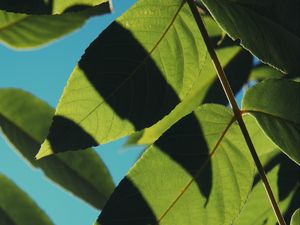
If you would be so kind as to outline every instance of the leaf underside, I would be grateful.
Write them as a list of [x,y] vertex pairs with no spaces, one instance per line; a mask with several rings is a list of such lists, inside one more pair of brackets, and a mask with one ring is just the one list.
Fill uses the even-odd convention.
[[6,177],[0,173],[0,224],[3,225],[54,225],[43,211],[38,207],[36,203],[32,201],[30,197],[16,186],[13,182]]
[[[181,101],[191,93],[202,69],[206,56],[206,51],[203,41],[196,24],[187,5],[181,1],[162,1],[145,0],[138,2],[129,10],[108,27],[90,46],[72,73],[58,105],[48,138],[42,146],[37,158],[58,152],[70,150],[76,150],[112,141],[154,124],[166,115]],[[75,138],[85,135],[86,139],[75,145],[70,144]],[[77,124],[77,129],[70,130],[70,123]]]
[[0,127],[6,137],[13,145],[32,166],[42,169],[46,176],[61,186],[97,208],[101,209],[110,195],[114,188],[112,179],[105,165],[93,149],[87,149],[78,153],[70,152],[57,155],[51,156],[42,160],[36,161],[34,157],[38,150],[48,131],[54,111],[52,108],[42,101],[28,93],[17,89],[0,89]]
[[267,0],[253,1],[237,0],[233,1],[217,0],[201,0],[205,5],[216,20],[225,31],[234,39],[240,39],[242,45],[263,61],[287,73],[292,73],[299,74],[300,70],[300,66],[299,62],[300,58],[300,32],[299,28],[300,22],[300,16],[299,12],[300,4],[299,0],[290,0],[283,3],[281,0]]
[[257,121],[264,131],[267,136],[286,154],[300,166],[300,149],[296,146],[300,146],[300,103],[299,99],[300,87],[300,83],[294,81],[283,79],[268,79],[256,85],[247,92],[243,100],[242,106],[244,113],[249,113],[256,118]]
[[66,14],[60,15],[32,15],[17,13],[7,12],[0,9],[0,44],[1,42],[10,47],[18,49],[26,49],[30,48],[39,47],[57,39],[81,27],[85,22],[89,18],[93,16],[100,15],[110,12],[109,3],[103,3],[101,5],[75,12],[71,12]]

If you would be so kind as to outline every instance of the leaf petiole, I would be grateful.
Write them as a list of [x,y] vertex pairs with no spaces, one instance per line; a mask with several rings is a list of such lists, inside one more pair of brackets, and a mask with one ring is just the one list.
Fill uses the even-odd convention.
[[235,116],[251,154],[263,183],[274,212],[277,218],[278,223],[281,225],[287,225],[281,213],[267,178],[263,167],[260,161],[247,129],[242,117],[241,111],[240,110],[235,99],[233,92],[218,58],[212,44],[204,24],[198,11],[195,2],[192,0],[186,0],[191,10],[198,27],[203,38],[208,51],[211,58],[224,91],[229,102],[233,110]]

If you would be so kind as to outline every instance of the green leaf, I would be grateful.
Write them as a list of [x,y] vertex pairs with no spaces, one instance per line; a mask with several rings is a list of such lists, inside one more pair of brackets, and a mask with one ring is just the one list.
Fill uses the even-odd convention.
[[294,73],[296,74],[291,73],[287,74],[284,74],[280,71],[267,65],[261,63],[257,65],[253,67],[253,68],[250,75],[249,80],[255,80],[260,81],[266,79],[277,78],[275,79],[282,78],[295,80],[299,77],[299,73]]
[[202,17],[207,29],[208,33],[211,38],[220,37],[222,36],[222,30],[220,28],[211,16],[209,16],[203,15]]
[[[209,56],[207,57],[202,70],[189,95],[179,104],[175,108],[172,112],[154,125],[139,132],[133,133],[125,144],[127,146],[139,144],[140,145],[146,145],[151,144],[155,141],[170,127],[180,119],[190,113],[200,105],[206,102],[228,104],[223,90],[220,86],[214,67]],[[235,93],[239,91],[247,80],[252,66],[252,56],[242,49],[234,45],[231,40],[225,40],[229,43],[219,45],[216,52],[222,66],[225,70],[229,80]],[[203,16],[204,21],[208,30],[210,37],[213,39],[218,36],[220,37],[222,33],[220,29],[210,16]],[[242,72],[238,71],[242,68]]]
[[210,12],[223,29],[234,39],[240,39],[243,46],[254,54],[263,61],[285,72],[292,73],[300,73],[300,66],[299,62],[300,58],[300,38],[299,27],[300,23],[299,14],[300,1],[296,0],[290,0],[283,3],[281,0],[226,0],[202,0]]
[[[210,57],[207,57],[202,70],[190,92],[182,102],[176,106],[172,112],[154,125],[139,132],[133,133],[125,145],[135,145],[133,144],[146,145],[151,144],[157,140],[165,131],[183,117],[190,113],[205,101],[215,103],[215,101],[228,104],[223,91],[218,85],[219,81],[216,74],[215,69],[211,61]],[[230,45],[220,46],[215,50],[222,66],[228,74],[229,80],[234,84],[233,88],[236,93],[239,90],[247,79],[249,74],[249,70],[252,64],[252,58],[240,48],[232,44]],[[217,32],[216,23],[208,16],[204,16],[203,18],[207,28],[210,33],[210,37],[214,38],[221,35],[220,28]],[[243,66],[243,73],[236,72]],[[214,87],[220,88],[218,90]],[[217,93],[212,94],[213,92]]]
[[19,49],[38,47],[44,45],[61,37],[81,27],[85,22],[89,18],[96,15],[100,15],[109,12],[107,3],[102,5],[92,8],[76,12],[73,12],[61,15],[31,15],[16,13],[11,13],[0,10],[0,43],[3,43],[11,47]]
[[[154,143],[163,133],[179,120],[190,113],[195,109],[201,104],[202,104],[208,90],[212,83],[213,83],[217,80],[217,76],[213,65],[209,57],[207,57],[203,68],[194,86],[191,90],[190,94],[179,104],[172,110],[170,114],[166,116],[161,120],[152,126],[143,130],[143,131],[138,134],[132,134],[135,136],[131,141],[141,145]],[[227,66],[230,61],[240,52],[240,48],[236,47],[226,47],[226,48],[217,49],[217,53],[223,67]]]
[[47,216],[38,206],[35,202],[33,202],[29,196],[21,190],[10,180],[2,174],[0,172],[0,224],[3,225],[54,225]]
[[58,0],[54,0],[53,2],[53,6],[52,13],[55,14],[60,14],[64,12],[73,11],[77,11],[81,9],[84,9],[88,7],[92,7],[97,6],[102,4],[106,4],[109,8],[106,9],[110,9],[110,1],[108,0],[63,0],[65,1]]
[[261,80],[273,78],[282,78],[284,74],[283,74],[279,71],[269,66],[261,64],[259,64],[259,65],[253,68],[249,77],[249,80]]
[[[248,78],[253,65],[253,56],[245,50],[240,50],[238,53],[224,68],[226,74],[232,90],[234,94],[238,93],[248,81]],[[210,85],[205,97],[202,103],[213,103],[227,105],[229,104],[223,89],[219,80],[220,79],[215,79],[214,84]]]
[[110,4],[109,0],[63,0],[65,1],[57,0],[46,1],[44,0],[26,0],[26,3],[24,3],[24,0],[14,0],[13,2],[10,0],[0,0],[0,9],[10,12],[30,14],[36,14],[40,15],[47,14],[61,14],[72,11],[78,11],[83,10],[90,7],[98,6],[102,4],[106,4],[108,12],[110,11]]
[[[192,88],[200,76],[206,56],[206,50],[201,36],[187,4],[182,1],[166,0],[162,1],[156,0],[141,0],[113,23],[92,43],[72,73],[58,105],[50,132],[37,157],[38,158],[57,152],[79,149],[112,141],[154,124],[166,115],[182,100],[189,96]],[[74,140],[84,134],[85,140]],[[76,129],[70,129],[70,124],[76,124]]]
[[[269,159],[264,168],[267,170],[267,176],[272,189],[274,195],[281,211],[285,216],[286,221],[289,221],[291,219],[286,217],[287,211],[292,207],[294,201],[296,201],[296,205],[298,204],[300,189],[300,185],[298,176],[288,176],[288,174],[299,174],[300,168],[288,159],[285,155],[281,154],[277,154],[270,159]],[[246,204],[238,218],[234,221],[233,225],[274,225],[278,223],[276,218],[262,182],[261,181],[257,173],[253,189],[250,194]],[[266,158],[270,158],[268,154],[263,157]]]
[[[143,225],[183,225],[231,224],[235,219],[244,205],[252,186],[254,166],[249,151],[238,126],[235,121],[232,111],[221,105],[203,105],[193,113],[185,117],[174,125],[147,150],[116,189],[100,215],[97,224],[106,225],[120,224]],[[251,135],[255,139],[257,135]]]
[[291,222],[290,224],[293,225],[300,225],[300,208],[298,208],[294,213],[292,217]]
[[112,192],[114,187],[111,177],[106,167],[100,158],[91,148],[77,153],[71,152],[52,156],[37,162],[34,157],[47,134],[54,111],[50,106],[28,93],[17,89],[0,89],[0,126],[4,134],[8,139],[27,160],[32,165],[37,168],[41,168],[44,171],[45,175],[61,186],[97,208],[101,209]]
[[286,154],[300,166],[300,151],[298,147],[300,144],[300,103],[299,99],[300,87],[300,83],[298,82],[282,79],[270,79],[261,82],[248,90],[243,99],[242,106],[244,113],[249,113],[256,118],[257,121],[269,138]]

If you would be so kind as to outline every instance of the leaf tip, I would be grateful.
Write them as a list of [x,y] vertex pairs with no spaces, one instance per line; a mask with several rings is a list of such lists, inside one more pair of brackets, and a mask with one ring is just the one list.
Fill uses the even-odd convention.
[[51,147],[48,141],[46,140],[41,146],[40,150],[38,152],[35,157],[36,160],[38,160],[42,158],[50,155],[53,154],[53,150],[52,152]]

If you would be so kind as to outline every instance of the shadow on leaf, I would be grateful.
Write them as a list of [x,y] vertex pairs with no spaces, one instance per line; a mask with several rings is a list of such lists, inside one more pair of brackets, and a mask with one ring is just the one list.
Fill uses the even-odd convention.
[[46,1],[42,0],[25,0],[27,1],[21,0],[1,0],[0,3],[0,9],[11,12],[19,13],[34,14],[51,14],[52,12],[53,4],[53,0]]
[[[202,207],[206,207],[212,187],[212,168],[207,144],[198,120],[194,114],[190,114],[178,122],[167,131],[154,145],[154,149],[148,154],[156,154],[155,151],[160,151],[166,155],[193,177],[202,195],[207,200]],[[154,215],[153,210],[162,207],[159,203],[158,199],[163,199],[166,205],[166,200],[164,194],[168,186],[162,185],[157,185],[157,190],[156,199],[151,204],[144,199],[142,192],[148,191],[142,188],[140,192],[129,179],[134,179],[139,183],[148,187],[150,185],[152,190],[155,186],[149,184],[156,181],[152,181],[147,178],[143,181],[138,178],[137,173],[142,173],[143,169],[128,175],[119,185],[103,210],[98,220],[98,224],[105,225],[113,225],[117,224],[122,225],[128,224],[135,225],[157,225],[161,215]],[[173,175],[163,182],[170,182],[169,180],[176,180],[177,176],[176,171],[165,171],[160,174],[153,171],[151,176],[166,176],[162,174],[171,174]],[[167,201],[168,206],[172,205],[173,198]],[[150,160],[150,155],[147,155],[145,160]],[[141,174],[138,177],[144,176],[145,178],[146,174]],[[167,169],[175,168],[166,166]],[[160,167],[156,170],[163,171]],[[167,210],[166,206],[163,210]]]
[[[92,136],[87,133],[78,125],[72,121],[67,118],[60,116],[54,116],[53,119],[53,123],[60,125],[55,128],[51,127],[50,130],[49,134],[47,138],[51,146],[52,150],[54,153],[58,153],[66,150],[70,151],[75,150],[84,149],[89,147],[98,145],[98,144]],[[65,130],[71,131],[72,132],[72,136],[65,134]]]
[[[173,89],[166,80],[153,60],[150,55],[131,33],[116,22],[114,22],[87,48],[79,63],[79,67],[83,74],[101,97],[92,110],[86,112],[86,118],[100,107],[104,107],[96,115],[100,117],[107,112],[103,109],[112,109],[114,114],[123,120],[129,121],[137,131],[154,124],[160,120],[166,115],[180,102],[179,98]],[[82,121],[77,124],[69,119],[59,116],[55,116],[51,127],[49,136],[47,138],[50,143],[53,152],[59,152],[82,149],[100,144],[99,137],[94,134],[98,132],[89,133],[79,126]],[[106,121],[100,120],[102,123],[98,121],[98,126],[115,126],[112,121]],[[82,107],[80,104],[75,107]],[[107,135],[102,133],[100,136]]]
[[114,22],[91,44],[80,61],[79,66],[90,82],[119,117],[129,120],[134,126],[138,130],[151,126],[172,110],[179,102],[179,98],[172,88],[165,79],[148,52],[143,47],[134,37],[131,33],[116,22]]
[[[293,191],[297,188],[296,192],[294,194],[287,210],[284,215],[286,221],[290,221],[292,215],[295,210],[299,208],[300,188],[300,170],[299,166],[292,161],[284,154],[280,153],[273,158],[266,164],[265,169],[266,173],[272,170],[275,166],[280,165],[278,173],[278,179],[277,183],[278,189],[278,197],[279,201],[284,201],[290,194]],[[254,186],[261,180],[257,174],[254,181]]]
[[[156,218],[152,210],[148,205],[146,201],[138,189],[130,179],[124,178],[116,189],[114,193],[102,211],[101,216],[101,220],[99,217],[98,224],[105,225],[124,225],[128,224],[133,225],[156,225]],[[119,205],[116,209],[116,202]]]
[[99,15],[104,14],[111,11],[110,6],[110,5],[109,1],[102,3],[98,5],[94,6],[84,4],[78,5],[73,5],[70,7],[66,8],[63,12],[64,13],[74,13],[84,11],[87,13],[94,12],[94,15]]
[[[212,187],[212,174],[211,163],[209,159],[209,150],[199,122],[194,114],[190,114],[183,119],[178,122],[167,131],[155,144],[160,150],[167,154],[177,163],[181,165],[192,177],[196,177],[196,181],[203,196],[205,196],[208,202],[209,195]],[[203,172],[199,173],[200,167]]]
[[[252,68],[253,60],[253,56],[248,52],[244,50],[243,50],[238,53],[238,54],[225,68],[225,72],[226,74],[234,94],[237,94],[241,89],[245,83],[247,83]],[[219,80],[217,78],[209,88],[205,98],[204,103],[216,103],[226,105],[228,104],[228,101],[225,95]]]
[[[53,0],[47,0],[49,1],[41,0],[12,0],[14,1],[8,0],[1,0],[0,3],[0,10],[4,10],[9,12],[20,13],[30,14],[37,15],[49,15],[53,14]],[[94,9],[95,13],[93,14],[98,15],[100,15],[111,11],[109,1],[107,1],[95,6],[84,4],[77,5],[75,4],[65,9],[64,9],[63,13],[75,12],[86,11],[86,9],[88,14],[90,9]]]

